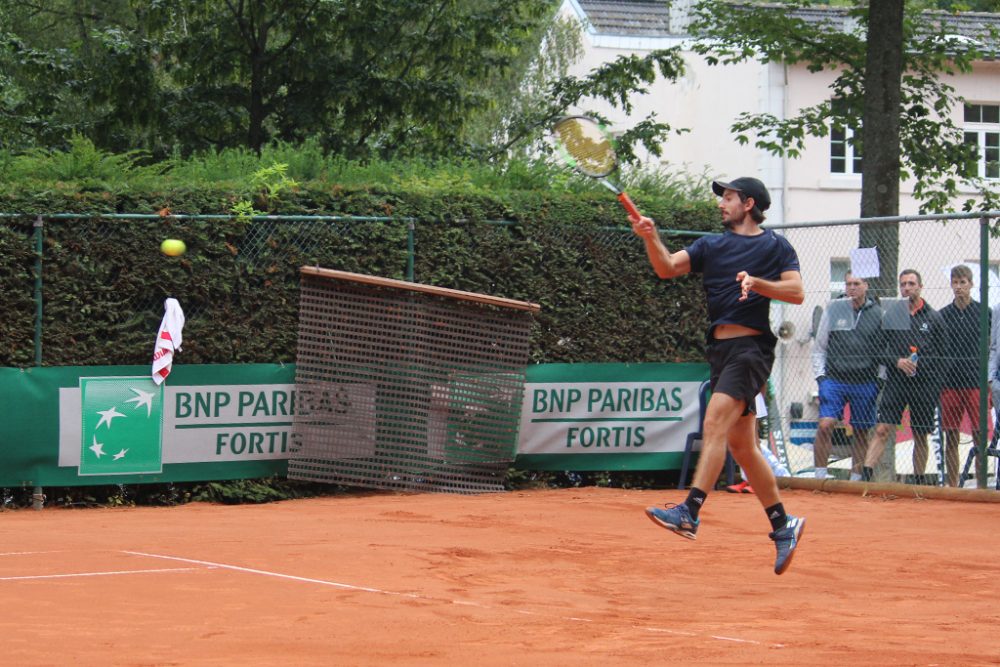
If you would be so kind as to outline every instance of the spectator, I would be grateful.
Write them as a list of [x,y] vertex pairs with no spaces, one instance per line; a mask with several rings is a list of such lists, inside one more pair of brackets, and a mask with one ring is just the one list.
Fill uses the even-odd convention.
[[[950,365],[946,371],[941,396],[941,420],[945,435],[945,465],[948,486],[959,486],[959,451],[960,429],[964,414],[968,414],[971,424],[973,444],[978,447],[980,443],[980,432],[979,405],[980,399],[979,376],[979,343],[981,335],[980,319],[982,310],[981,304],[971,298],[971,291],[974,283],[972,270],[967,265],[958,265],[951,269],[951,286],[954,296],[953,302],[941,310],[948,338]],[[987,309],[987,321],[991,315]]]
[[911,430],[913,434],[913,452],[914,482],[920,484],[926,483],[924,476],[928,455],[928,434],[934,431],[937,399],[942,380],[945,327],[941,315],[922,298],[922,278],[917,271],[908,268],[899,274],[900,295],[907,300],[909,311],[909,327],[905,329],[885,331],[885,353],[883,361],[887,369],[886,386],[879,402],[875,432],[870,442],[862,479],[870,480],[890,436],[895,437],[895,427],[901,424],[904,410],[909,406]]
[[988,366],[988,377],[991,389],[993,409],[1000,413],[1000,302],[993,309],[991,315],[991,335]]
[[882,327],[882,309],[873,299],[868,298],[868,282],[848,272],[845,277],[847,300],[831,303],[824,312],[819,324],[812,353],[813,372],[819,388],[819,421],[814,447],[815,478],[820,479],[827,478],[827,464],[832,448],[833,428],[843,417],[845,405],[850,405],[850,423],[853,431],[851,480],[860,480],[868,445],[868,432],[875,424],[878,389],[876,381],[884,347]]
[[[997,439],[998,435],[997,431],[1000,424],[1000,302],[993,309],[991,315],[991,334],[988,367],[988,375],[993,408],[995,415],[994,432],[993,441]],[[987,454],[1000,457],[1000,450],[995,442],[991,441],[990,446],[987,450]],[[1000,476],[1000,469],[997,474]]]

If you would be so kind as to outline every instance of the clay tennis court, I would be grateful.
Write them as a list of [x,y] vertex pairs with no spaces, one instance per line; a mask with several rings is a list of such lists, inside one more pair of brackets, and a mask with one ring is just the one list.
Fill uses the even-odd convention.
[[808,516],[804,540],[788,573],[773,575],[773,549],[761,509],[753,496],[714,493],[707,504],[698,541],[683,540],[655,526],[641,511],[648,504],[681,500],[684,492],[587,488],[514,492],[474,496],[365,493],[251,506],[188,505],[166,508],[17,510],[0,514],[0,586],[4,663],[15,665],[535,665],[685,664],[690,665],[1000,665],[995,629],[1000,623],[996,592],[1000,504],[788,491],[783,496],[790,511]]

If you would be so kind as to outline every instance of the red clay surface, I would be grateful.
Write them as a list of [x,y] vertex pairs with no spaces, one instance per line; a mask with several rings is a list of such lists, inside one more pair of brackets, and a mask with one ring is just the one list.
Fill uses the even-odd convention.
[[807,516],[806,533],[789,572],[776,577],[766,519],[754,496],[714,493],[708,500],[697,542],[669,534],[644,517],[645,505],[682,500],[683,492],[586,488],[516,492],[482,496],[365,494],[250,506],[189,505],[171,508],[17,510],[0,514],[0,632],[4,664],[17,665],[604,665],[1000,665],[997,562],[1000,557],[1000,505],[788,491],[782,495],[790,512]]

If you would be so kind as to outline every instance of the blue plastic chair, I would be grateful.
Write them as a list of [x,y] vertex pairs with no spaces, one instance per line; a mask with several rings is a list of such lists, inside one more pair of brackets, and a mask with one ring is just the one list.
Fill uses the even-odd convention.
[[[684,489],[690,465],[694,442],[703,438],[703,425],[711,390],[709,381],[704,381],[700,386],[698,391],[699,397],[699,415],[698,430],[687,435],[681,470],[677,488]],[[735,461],[727,450],[726,458],[727,484],[732,486],[735,482]]]

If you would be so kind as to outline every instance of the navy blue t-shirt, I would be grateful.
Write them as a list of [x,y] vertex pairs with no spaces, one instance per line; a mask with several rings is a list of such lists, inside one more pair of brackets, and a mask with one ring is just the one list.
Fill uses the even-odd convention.
[[789,242],[771,230],[764,230],[761,234],[753,236],[739,235],[727,230],[723,235],[700,237],[684,249],[689,253],[692,273],[702,273],[710,323],[710,331],[720,324],[738,324],[765,332],[770,330],[769,315],[770,299],[751,290],[746,300],[741,302],[741,287],[736,278],[738,272],[745,271],[752,276],[772,281],[778,280],[784,271],[800,271],[797,254]]

